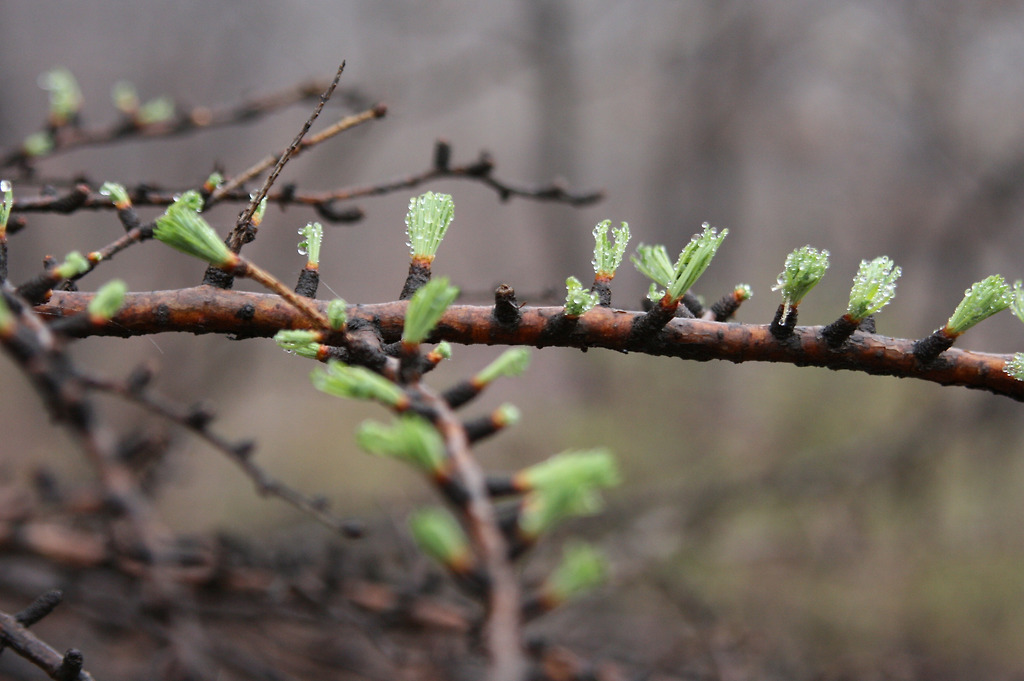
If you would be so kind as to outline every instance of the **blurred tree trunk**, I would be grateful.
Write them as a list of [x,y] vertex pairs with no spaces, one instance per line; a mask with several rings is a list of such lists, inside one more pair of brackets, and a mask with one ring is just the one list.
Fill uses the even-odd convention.
[[[664,81],[655,88],[663,97],[655,105],[661,109],[655,124],[648,182],[647,222],[671,250],[680,247],[704,220],[721,227],[737,223],[741,180],[740,136],[737,127],[746,98],[757,78],[754,50],[757,37],[755,10],[736,10],[733,3],[706,2],[702,12],[680,10],[678,14],[679,35],[700,35],[699,43],[678,41],[664,58],[666,65],[658,71]],[[682,29],[696,17],[704,24],[704,30]]]
[[[574,57],[573,38],[573,24],[568,4],[556,0],[527,0],[525,7],[525,20],[530,38],[528,59],[536,79],[534,100],[536,121],[535,150],[533,175],[537,177],[557,177],[570,181],[578,175],[578,151],[581,139],[578,106],[580,98],[577,65]],[[571,262],[565,255],[580,249],[583,225],[570,211],[535,211],[546,259],[545,265],[549,273],[547,282],[558,283],[565,277]]]

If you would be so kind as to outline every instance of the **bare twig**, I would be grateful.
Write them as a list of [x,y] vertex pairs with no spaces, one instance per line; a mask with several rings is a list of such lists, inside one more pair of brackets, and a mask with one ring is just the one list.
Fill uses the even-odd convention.
[[[59,342],[33,310],[15,296],[9,286],[4,286],[5,307],[14,311],[0,335],[0,343],[32,383],[54,419],[64,425],[76,440],[96,474],[108,500],[107,510],[117,512],[107,517],[111,542],[118,548],[117,560],[141,559],[140,564],[143,575],[154,588],[154,594],[168,604],[178,603],[181,597],[174,582],[165,575],[171,536],[158,519],[128,466],[116,457],[114,435],[96,416],[87,383],[75,368]],[[194,628],[193,624],[171,608],[166,617],[168,635],[174,638]],[[62,680],[79,677],[80,660],[69,652],[61,660],[54,677]],[[202,659],[202,646],[195,646],[190,660]],[[122,519],[130,533],[126,538],[117,531]]]
[[476,161],[457,166],[435,165],[427,170],[388,181],[342,189],[327,193],[295,196],[295,201],[322,204],[332,201],[348,200],[391,193],[416,187],[436,179],[464,179],[481,182],[495,190],[502,200],[519,197],[537,200],[559,202],[575,206],[588,205],[604,199],[603,191],[571,192],[559,183],[555,183],[534,187],[517,186],[492,176],[495,163],[488,153],[482,152]]
[[246,441],[233,443],[208,428],[213,416],[201,409],[181,407],[170,403],[151,392],[137,389],[128,382],[88,376],[86,380],[90,387],[117,395],[192,432],[234,462],[254,484],[260,494],[277,497],[313,518],[335,532],[350,537],[358,536],[361,532],[361,526],[355,521],[337,516],[330,512],[325,499],[306,496],[297,490],[276,479],[254,462],[252,455],[253,443]]
[[[0,611],[0,641],[20,656],[24,658],[43,671],[54,681],[91,681],[93,676],[81,668],[81,653],[74,649],[70,649],[63,655],[30,632],[16,617]],[[69,669],[78,663],[73,675],[69,675]]]
[[[45,157],[67,152],[83,147],[104,145],[117,142],[167,138],[201,130],[242,124],[254,121],[285,107],[320,96],[327,84],[323,81],[312,81],[221,108],[197,106],[180,113],[170,120],[150,123],[143,123],[129,119],[123,119],[108,127],[89,129],[66,127],[60,129],[54,140],[54,147]],[[22,164],[31,160],[19,146],[0,154],[0,168]]]
[[[341,188],[325,192],[304,191],[294,186],[265,194],[269,204],[304,205],[314,208],[327,221],[355,221],[361,219],[362,211],[356,208],[344,212],[334,208],[332,204],[363,198],[383,195],[417,187],[437,179],[460,179],[479,182],[496,191],[502,200],[513,198],[558,202],[576,206],[588,205],[603,199],[602,191],[576,192],[567,190],[554,183],[533,187],[517,185],[482,172],[480,159],[469,163],[440,169],[433,167],[418,173],[377,183]],[[72,211],[68,210],[70,193],[15,197],[12,213],[67,213],[82,210],[114,210],[110,198],[96,192],[88,194],[77,202]],[[263,172],[277,161],[278,156],[270,155],[217,189],[211,196],[210,202],[252,202],[251,194],[239,188],[243,183]],[[143,186],[127,188],[133,205],[163,207],[171,205],[183,189],[170,189],[148,184]],[[314,138],[328,132],[337,133],[376,117],[371,109],[341,120]],[[306,140],[299,151],[304,150],[311,140]],[[484,155],[488,160],[488,169],[494,164]]]
[[[333,80],[321,96],[317,105],[292,142],[279,156],[273,169],[258,192],[254,194],[246,209],[239,218],[229,241],[229,246],[233,252],[239,252],[243,243],[252,238],[246,238],[246,234],[250,228],[253,216],[269,189],[276,180],[284,166],[298,150],[307,132],[318,117],[337,86],[345,67],[345,62],[341,63]],[[236,187],[246,180],[242,179],[239,183],[234,180],[228,182]],[[215,200],[216,191],[211,199]]]

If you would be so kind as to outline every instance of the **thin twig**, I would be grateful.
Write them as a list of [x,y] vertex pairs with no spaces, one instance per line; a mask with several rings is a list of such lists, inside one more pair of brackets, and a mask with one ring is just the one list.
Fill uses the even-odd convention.
[[326,314],[309,298],[296,294],[293,289],[286,286],[267,271],[248,261],[243,259],[237,267],[235,273],[253,280],[282,298],[293,307],[307,317],[317,327],[321,329],[329,329],[330,327]]
[[294,202],[317,204],[375,196],[413,188],[436,179],[464,179],[480,182],[494,189],[502,200],[518,197],[544,201],[553,201],[575,206],[589,205],[603,199],[604,195],[601,191],[581,192],[571,192],[557,182],[535,187],[518,186],[493,177],[492,172],[495,165],[489,154],[484,151],[476,161],[457,166],[434,166],[427,170],[388,181],[342,189],[320,194],[296,194]]
[[187,409],[176,406],[147,391],[134,390],[127,382],[88,376],[86,380],[90,387],[116,395],[137,405],[188,430],[225,455],[238,466],[253,483],[261,495],[275,496],[308,515],[335,532],[350,537],[360,535],[361,529],[355,521],[337,516],[329,512],[323,499],[309,497],[274,478],[254,462],[252,456],[252,444],[248,442],[233,443],[209,429],[210,414],[194,409]]
[[[251,203],[252,197],[243,193],[239,194],[239,189],[244,183],[257,176],[272,166],[280,163],[279,159],[285,156],[281,155],[269,155],[244,171],[226,182],[211,194],[210,203],[226,200],[238,200],[243,197]],[[359,113],[344,117],[317,135],[292,149],[290,157],[294,157],[306,150],[342,132],[374,119],[381,117],[386,110],[381,104]],[[315,203],[315,201],[296,201],[294,192],[282,192],[272,196],[268,195],[268,202],[296,202]]]
[[[63,424],[76,440],[96,474],[109,501],[107,509],[117,509],[117,514],[108,518],[110,536],[119,550],[119,560],[142,554],[143,575],[165,603],[177,603],[183,595],[167,575],[170,534],[157,519],[152,506],[144,496],[138,482],[125,463],[117,458],[115,436],[96,416],[87,383],[73,365],[61,345],[35,312],[16,296],[6,284],[3,292],[7,305],[16,310],[0,338],[0,343],[31,382],[55,420]],[[171,636],[195,626],[172,608],[165,619]],[[74,656],[64,655],[57,672],[62,680],[69,675],[77,676],[80,661]],[[122,517],[130,530],[131,544],[118,536],[114,525]],[[203,652],[197,646],[191,659],[199,659]]]
[[317,105],[292,142],[280,155],[274,168],[265,181],[262,187],[253,197],[246,209],[239,218],[230,240],[229,245],[233,252],[239,252],[244,241],[244,234],[250,227],[252,218],[260,204],[286,164],[299,147],[304,137],[321,112],[337,86],[346,65],[342,62],[332,82],[321,96]]
[[[24,658],[43,671],[52,679],[60,681],[67,681],[62,675],[66,668],[64,664],[66,657],[34,635],[13,616],[6,613],[0,612],[0,641],[20,656]],[[86,670],[81,670],[74,676],[80,681],[90,681],[94,678]]]
[[[318,96],[323,92],[325,85],[324,81],[313,81],[220,108],[197,106],[178,114],[170,120],[150,123],[142,123],[126,118],[104,128],[86,129],[67,127],[60,129],[54,141],[54,148],[41,158],[45,158],[84,147],[105,145],[117,142],[167,138],[201,130],[243,124],[255,121],[275,111]],[[26,155],[22,147],[16,147],[0,154],[0,169],[34,160]]]
[[[383,195],[416,187],[438,179],[459,179],[479,182],[496,191],[503,200],[513,197],[542,201],[553,201],[575,206],[588,205],[603,199],[601,191],[582,192],[569,191],[554,183],[532,187],[516,184],[477,172],[479,161],[444,169],[430,168],[421,172],[381,182],[320,192],[305,191],[293,186],[280,191],[269,191],[266,196],[268,203],[284,205],[305,205],[318,210],[323,216],[335,212],[330,205],[338,202]],[[245,182],[271,167],[279,156],[269,155],[258,163],[221,186],[212,194],[209,202],[251,202],[252,195],[238,188]],[[18,196],[13,203],[12,214],[68,212],[66,208],[68,193],[56,195]],[[137,188],[127,187],[133,205],[163,207],[170,205],[183,190],[148,184]],[[95,192],[80,201],[74,210],[113,210],[114,206],[108,197]],[[358,114],[347,117],[327,129],[337,133],[374,118],[373,108]],[[362,211],[355,209],[344,213],[345,221],[360,219]],[[306,140],[297,153],[302,152],[311,141]]]

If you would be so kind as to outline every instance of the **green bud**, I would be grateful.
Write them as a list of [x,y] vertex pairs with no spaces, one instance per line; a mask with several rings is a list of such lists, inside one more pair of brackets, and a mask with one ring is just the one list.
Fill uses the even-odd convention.
[[181,207],[188,208],[197,213],[202,211],[204,207],[204,201],[201,195],[197,192],[193,190],[188,190],[176,198],[175,203],[171,206],[177,205]]
[[870,315],[874,314],[889,304],[895,294],[896,280],[901,276],[901,268],[897,266],[885,255],[870,261],[862,261],[855,277],[848,304],[847,313],[852,320],[859,322]]
[[562,561],[552,574],[545,580],[542,590],[546,597],[556,603],[562,603],[596,587],[606,580],[608,570],[607,561],[593,546],[582,542],[576,542],[565,545]]
[[114,105],[118,110],[127,115],[135,115],[140,105],[140,100],[136,88],[131,82],[122,80],[115,82],[111,90],[111,95]]
[[65,256],[65,261],[60,265],[54,269],[54,273],[62,279],[69,279],[84,273],[89,270],[90,266],[88,261],[79,251],[72,251]]
[[213,171],[204,183],[204,189],[209,192],[213,192],[224,183],[224,176],[219,171]]
[[299,255],[308,256],[308,262],[313,265],[319,265],[320,254],[323,232],[323,226],[318,222],[310,222],[306,226],[299,229],[298,233],[302,238],[298,245],[298,251]]
[[142,105],[138,110],[136,117],[139,123],[144,125],[162,123],[172,119],[175,113],[175,106],[173,101],[170,97],[162,96],[151,100]]
[[0,235],[4,235],[12,208],[13,204],[13,191],[12,184],[7,180],[0,180],[0,192],[4,196],[0,202]]
[[635,254],[631,256],[631,260],[638,271],[653,280],[655,284],[667,287],[671,284],[675,276],[675,272],[666,248],[662,245],[651,246],[640,243]]
[[452,358],[452,345],[447,341],[442,341],[435,346],[431,353],[441,359],[447,360]]
[[781,290],[783,295],[785,308],[780,322],[785,323],[791,308],[799,305],[808,292],[815,287],[824,275],[829,266],[829,253],[826,249],[820,251],[808,245],[792,252],[786,258],[783,271],[778,275],[777,284],[771,290]]
[[371,421],[362,423],[356,433],[357,444],[368,452],[375,455],[398,458],[416,466],[428,474],[436,474],[443,470],[446,456],[445,446],[440,434],[430,423],[418,415],[406,414],[394,420],[390,426]]
[[520,410],[514,405],[506,403],[498,407],[493,414],[493,420],[497,423],[504,427],[515,425],[520,421],[521,415]]
[[105,182],[100,188],[100,194],[109,197],[114,205],[119,209],[126,208],[131,205],[131,200],[125,187],[120,184],[112,182]]
[[987,318],[1009,307],[1014,298],[1011,288],[1000,275],[993,275],[975,284],[965,291],[965,296],[947,322],[945,329],[951,336],[957,336]]
[[50,98],[50,112],[51,122],[58,126],[66,124],[71,118],[79,112],[82,104],[82,95],[76,80],[71,72],[65,68],[58,68],[41,74],[38,85],[49,92]]
[[403,344],[416,345],[423,342],[433,330],[447,309],[455,299],[459,292],[458,288],[450,286],[447,277],[432,280],[421,287],[414,293],[408,305],[402,339]]
[[1017,380],[1024,381],[1024,353],[1015,353],[1012,359],[1005,363],[1003,370],[1006,374],[1016,379]]
[[441,508],[420,509],[411,515],[408,522],[412,535],[423,552],[443,565],[457,571],[468,570],[472,563],[472,555],[469,543],[464,531],[452,514]]
[[252,225],[258,227],[262,222],[264,218],[267,207],[268,200],[265,196],[258,205],[252,216],[251,221]]
[[406,218],[407,233],[412,257],[432,260],[453,218],[454,212],[454,203],[450,195],[428,192],[410,200],[409,208]]
[[1012,298],[1010,304],[1010,308],[1014,315],[1024,323],[1024,288],[1022,288],[1022,280],[1017,280],[1014,285]]
[[319,355],[321,344],[321,336],[319,332],[310,330],[280,330],[275,334],[274,339],[278,346],[290,353],[306,358],[317,359]]
[[88,306],[88,312],[92,318],[107,320],[111,319],[122,306],[127,288],[126,283],[119,279],[114,279],[103,286],[97,291],[93,299]]
[[[594,228],[593,233],[595,240],[594,257],[592,264],[596,275],[611,279],[620,265],[630,238],[630,232],[627,222],[622,222],[620,228],[611,230],[611,220],[604,220]],[[609,230],[614,239],[614,244],[609,237]]]
[[564,310],[566,316],[573,317],[579,317],[599,303],[599,295],[591,292],[583,287],[580,281],[571,275],[566,281],[567,291],[567,295]]
[[347,323],[347,303],[343,299],[335,298],[328,303],[327,310],[327,318],[331,329],[337,331],[344,329]]
[[313,371],[311,377],[314,387],[323,392],[341,397],[376,401],[393,408],[400,409],[408,405],[408,398],[396,384],[364,367],[347,365],[337,360],[330,360],[325,367]]
[[747,284],[738,284],[734,290],[734,294],[738,300],[743,301],[749,300],[753,296],[752,287]]
[[530,357],[529,348],[517,347],[505,351],[473,377],[472,381],[476,386],[484,387],[500,377],[511,377],[521,375],[529,365]]
[[213,229],[197,211],[202,210],[203,200],[197,192],[191,190],[184,193],[169,206],[164,214],[156,219],[155,238],[182,252],[205,261],[217,267],[230,267],[237,263],[239,257],[230,251]]
[[25,154],[30,157],[41,157],[51,152],[54,146],[54,141],[52,136],[49,132],[41,131],[28,135],[23,142],[22,148]]

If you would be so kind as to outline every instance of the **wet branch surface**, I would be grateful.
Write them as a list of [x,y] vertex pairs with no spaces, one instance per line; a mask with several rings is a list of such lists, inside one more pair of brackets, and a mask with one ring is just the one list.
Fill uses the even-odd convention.
[[[841,346],[833,349],[822,332],[825,327],[798,327],[787,341],[776,341],[767,325],[723,323],[692,319],[674,319],[652,336],[639,339],[631,337],[634,321],[644,313],[596,308],[583,315],[569,333],[560,335],[545,331],[562,316],[562,307],[522,307],[520,322],[513,327],[497,322],[492,306],[455,305],[447,310],[431,340],[476,345],[509,345],[599,348],[700,361],[717,359],[735,362],[772,362],[918,379],[940,384],[975,388],[1024,402],[1024,383],[1005,374],[1002,369],[1009,356],[951,348],[926,365],[919,362],[913,352],[914,340],[889,337],[857,331]],[[88,331],[89,335],[136,336],[167,332],[234,334],[245,337],[271,337],[280,329],[308,327],[302,315],[276,295],[228,291],[203,286],[188,289],[128,294],[124,305],[111,323]],[[400,339],[406,302],[350,306],[349,317],[373,323],[387,343]],[[83,312],[93,296],[88,293],[55,291],[48,302],[35,308],[45,319]]]

